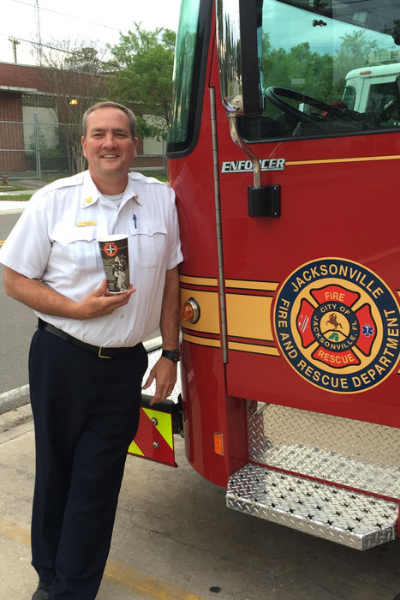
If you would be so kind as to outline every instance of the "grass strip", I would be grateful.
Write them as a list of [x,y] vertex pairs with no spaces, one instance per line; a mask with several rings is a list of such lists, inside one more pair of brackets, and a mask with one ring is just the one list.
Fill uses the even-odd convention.
[[0,195],[0,201],[26,201],[30,200],[30,199],[33,194],[33,192],[28,194],[23,194],[13,195],[15,194],[9,195]]

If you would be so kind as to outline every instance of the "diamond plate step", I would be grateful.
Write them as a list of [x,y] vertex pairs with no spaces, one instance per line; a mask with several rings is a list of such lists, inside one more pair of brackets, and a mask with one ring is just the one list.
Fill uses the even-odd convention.
[[226,498],[228,507],[255,516],[359,550],[365,550],[392,540],[397,537],[398,502],[384,500],[292,475],[286,474],[257,465],[247,464],[229,478]]
[[396,428],[276,405],[248,402],[249,462],[301,474],[307,476],[387,497],[400,498],[400,429]]

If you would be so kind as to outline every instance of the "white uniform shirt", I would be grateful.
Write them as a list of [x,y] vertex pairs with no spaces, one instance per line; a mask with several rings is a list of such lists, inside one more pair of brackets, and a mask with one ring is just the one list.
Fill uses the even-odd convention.
[[158,330],[166,270],[176,267],[182,260],[174,192],[171,188],[154,179],[131,173],[119,207],[109,199],[103,197],[87,171],[71,177],[59,180],[43,188],[34,194],[0,252],[0,262],[27,277],[41,281],[64,296],[79,301],[100,286],[105,276],[97,238],[105,234],[129,234],[130,281],[136,289],[127,305],[117,309],[110,315],[81,321],[34,312],[41,318],[84,342],[99,346],[110,347],[133,346]]

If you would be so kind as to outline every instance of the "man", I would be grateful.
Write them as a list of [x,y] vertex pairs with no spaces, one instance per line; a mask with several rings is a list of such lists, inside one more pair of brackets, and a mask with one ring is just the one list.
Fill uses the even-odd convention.
[[[39,576],[39,585],[31,600],[93,600],[98,591],[109,550],[117,503],[128,446],[134,437],[138,426],[142,378],[147,366],[147,355],[141,341],[160,327],[163,343],[163,352],[144,387],[157,380],[153,404],[167,398],[175,385],[179,327],[178,266],[182,259],[173,190],[159,181],[128,172],[136,153],[135,117],[126,107],[106,101],[95,105],[84,114],[82,144],[89,171],[53,183],[36,192],[1,250],[0,259],[5,265],[4,281],[7,294],[33,308],[40,319],[32,340],[29,362],[30,393],[35,426],[36,474],[32,519],[32,563]],[[136,287],[119,294],[108,294],[97,236],[123,233],[129,236],[130,279]]]

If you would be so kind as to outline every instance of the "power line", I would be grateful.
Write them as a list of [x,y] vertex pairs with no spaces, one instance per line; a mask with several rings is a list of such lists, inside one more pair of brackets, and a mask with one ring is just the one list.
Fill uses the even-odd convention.
[[37,48],[38,58],[39,65],[41,65],[42,59],[42,45],[41,36],[40,21],[40,17],[39,0],[36,0],[35,9],[36,32],[36,35],[38,44]]
[[[41,43],[41,46],[48,49],[54,50],[72,55],[76,53],[76,51],[73,51],[64,49],[54,46],[52,46],[48,44]],[[13,36],[18,42],[22,42],[30,44],[36,47],[38,46],[38,42],[30,40],[25,39],[18,36]],[[9,38],[9,35],[0,32],[0,37],[5,37]]]
[[[81,17],[61,12],[46,8],[40,7],[40,11],[43,11],[54,14],[59,16],[66,17],[80,21],[81,21]],[[115,27],[101,23],[96,22],[87,20],[88,23],[106,28],[112,30],[120,32],[120,28]],[[35,8],[35,5],[30,3],[23,0],[11,0],[12,2],[28,6],[31,8]]]
[[[65,17],[77,20],[81,20],[81,18],[76,16],[45,8],[39,6],[38,0],[35,0],[35,4],[21,0],[10,0],[16,4],[20,4],[35,9],[36,33],[37,40],[26,39],[16,35],[14,37],[17,43],[22,42],[30,44],[40,53],[42,48],[44,48],[72,55],[76,53],[76,50],[68,50],[46,43],[42,42],[40,31],[40,17],[39,12],[44,11],[63,17]],[[115,31],[120,31],[119,28],[114,27],[88,20],[86,22],[90,24],[100,26]],[[0,36],[9,39],[10,36],[9,32],[7,33],[0,32]]]

